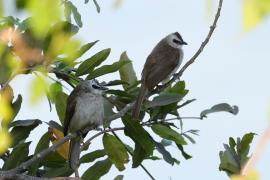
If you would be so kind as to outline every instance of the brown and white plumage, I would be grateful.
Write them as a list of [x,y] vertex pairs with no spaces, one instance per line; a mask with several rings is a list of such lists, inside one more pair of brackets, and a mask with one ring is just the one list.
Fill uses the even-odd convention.
[[[103,87],[96,83],[95,80],[88,80],[80,83],[74,89],[71,93],[67,100],[66,113],[64,123],[64,135],[67,135],[69,133],[74,133],[83,130],[87,127],[93,127],[93,129],[103,124],[104,112],[102,95],[101,94]],[[70,141],[69,156],[69,164],[72,169],[76,171],[78,166],[79,166],[80,146],[82,139],[83,138],[78,136]]]
[[155,47],[147,58],[147,59],[142,72],[141,88],[134,107],[132,115],[134,119],[138,119],[142,103],[147,92],[153,90],[155,86],[157,86],[160,82],[165,83],[170,79],[173,74],[174,74],[181,64],[183,59],[183,54],[182,45],[186,45],[187,43],[183,41],[181,35],[177,32],[170,34],[161,40]]

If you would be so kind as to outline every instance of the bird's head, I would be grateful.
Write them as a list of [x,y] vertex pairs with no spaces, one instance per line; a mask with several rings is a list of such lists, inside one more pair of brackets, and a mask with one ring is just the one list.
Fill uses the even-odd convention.
[[96,79],[92,79],[94,80],[87,80],[86,82],[87,88],[91,93],[96,94],[102,94],[102,92],[108,89],[109,88],[107,88],[99,83]]
[[172,47],[174,48],[181,49],[183,45],[187,45],[187,43],[186,43],[178,32],[175,32],[170,34],[166,37],[165,38],[166,42]]

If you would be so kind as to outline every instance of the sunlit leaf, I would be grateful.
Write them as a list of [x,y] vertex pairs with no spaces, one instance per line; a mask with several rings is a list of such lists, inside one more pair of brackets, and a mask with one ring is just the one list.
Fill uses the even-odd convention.
[[128,162],[128,154],[126,148],[125,150],[125,146],[114,136],[106,133],[103,136],[103,145],[106,152],[111,162],[115,164],[115,165],[119,171],[123,171],[125,168],[124,164]]
[[80,65],[77,70],[76,75],[77,76],[81,76],[86,74],[93,70],[96,66],[99,66],[102,62],[106,60],[110,53],[111,49],[105,49],[97,53],[91,57],[87,59],[82,63]]
[[31,18],[30,24],[36,36],[40,37],[44,37],[48,31],[51,25],[61,19],[61,11],[60,7],[61,1],[59,0],[44,0],[40,1],[34,0],[28,0],[27,3],[27,9],[30,13],[32,16],[32,20]]
[[82,56],[84,54],[95,45],[98,41],[93,41],[95,42],[88,43],[82,46],[79,51],[78,54],[77,58]]
[[97,162],[87,170],[85,172],[82,177],[83,180],[98,180],[104,175],[108,173],[112,165],[111,161],[108,159],[104,159],[106,160],[99,161]]
[[3,0],[0,0],[0,17],[1,19],[4,13],[4,9],[3,6],[4,8],[3,4]]
[[1,129],[0,132],[0,153],[1,155],[7,151],[11,144],[11,137],[7,130],[3,129]]
[[48,80],[44,77],[40,75],[39,75],[35,77],[32,81],[30,85],[30,97],[31,103],[35,104],[39,102],[41,99],[41,98],[45,97],[46,93],[49,90],[47,90],[49,86]]
[[268,0],[244,0],[243,3],[243,26],[245,31],[250,30],[255,27],[265,19],[268,14],[269,16],[270,8],[270,1]]
[[127,55],[127,53],[125,52],[121,54],[119,62],[120,61],[128,61],[130,62],[119,69],[120,76],[122,81],[127,82],[127,84],[123,84],[123,87],[126,91],[129,86],[135,84],[133,83],[137,82],[137,79],[136,74],[133,67],[132,63]]
[[[50,139],[53,144],[57,143],[58,141],[64,137],[64,136],[63,132],[58,130],[59,129],[54,128],[51,128],[50,126],[49,131],[51,137]],[[65,159],[67,160],[68,159],[69,147],[69,142],[65,142],[65,143],[57,148],[57,152]]]
[[67,21],[71,23],[71,2],[69,1],[64,1],[64,14]]
[[57,95],[61,92],[62,92],[62,85],[58,82],[54,82],[56,83],[52,83],[49,87],[48,96],[51,102],[54,103],[55,103],[57,99]]
[[259,180],[261,179],[258,172],[254,170],[252,170],[248,172],[245,176],[239,175],[234,175],[230,177],[230,180]]

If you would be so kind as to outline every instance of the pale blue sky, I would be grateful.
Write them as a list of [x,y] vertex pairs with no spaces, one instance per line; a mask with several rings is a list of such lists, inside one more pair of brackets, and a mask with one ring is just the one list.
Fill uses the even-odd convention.
[[[147,161],[143,163],[158,180],[173,179],[194,179],[223,180],[228,179],[224,172],[218,172],[219,152],[223,148],[222,144],[228,141],[229,136],[237,137],[249,132],[261,133],[267,125],[267,110],[269,102],[270,85],[266,82],[269,77],[269,53],[267,49],[270,41],[269,30],[269,18],[262,25],[248,33],[241,33],[241,9],[242,1],[226,0],[224,4],[217,28],[210,42],[194,64],[186,71],[183,77],[190,92],[187,98],[194,98],[198,100],[180,111],[182,116],[196,116],[203,110],[221,102],[226,102],[240,107],[240,113],[236,116],[224,113],[213,114],[203,121],[197,120],[185,120],[184,129],[200,129],[200,136],[195,138],[198,144],[186,146],[187,151],[193,155],[193,159],[185,161],[175,147],[170,149],[177,158],[181,160],[181,165],[172,166],[162,161]],[[185,63],[198,48],[208,32],[214,14],[210,17],[206,17],[205,1],[161,0],[136,1],[126,0],[122,6],[116,10],[112,8],[112,3],[105,1],[100,1],[101,13],[97,14],[91,0],[86,6],[82,0],[76,3],[82,14],[84,25],[78,36],[85,43],[99,39],[100,41],[87,56],[107,47],[112,48],[112,52],[107,62],[109,64],[117,60],[122,52],[126,51],[133,61],[136,72],[139,77],[146,57],[157,42],[167,34],[177,31],[181,33],[184,39],[189,45],[184,47],[185,53]],[[55,112],[49,113],[47,102],[45,100],[36,107],[32,107],[26,102],[17,119],[37,118],[47,121],[52,119],[57,120]],[[149,179],[141,169],[131,169],[129,164],[124,172],[119,172],[114,168],[102,179],[109,180],[119,174],[124,174],[126,179]],[[25,101],[29,99],[27,94],[30,77],[19,77],[12,82],[12,86],[25,96]],[[261,174],[261,180],[270,179],[267,167],[270,161],[266,154],[270,153],[269,146],[263,157],[259,162],[257,167]],[[48,128],[44,125],[31,135],[34,142]],[[93,149],[101,147],[100,138],[92,143]],[[100,78],[102,80],[106,80],[119,77],[115,74]],[[217,4],[214,4],[214,12]]]

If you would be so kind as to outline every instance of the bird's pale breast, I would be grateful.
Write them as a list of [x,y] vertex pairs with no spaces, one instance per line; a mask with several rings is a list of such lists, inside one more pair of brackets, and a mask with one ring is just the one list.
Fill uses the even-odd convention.
[[90,93],[85,93],[78,97],[76,104],[75,112],[71,120],[69,127],[70,127],[69,132],[76,132],[79,130],[83,129],[87,126],[91,126],[96,127],[103,124],[104,112],[102,96],[101,95],[97,95]]

